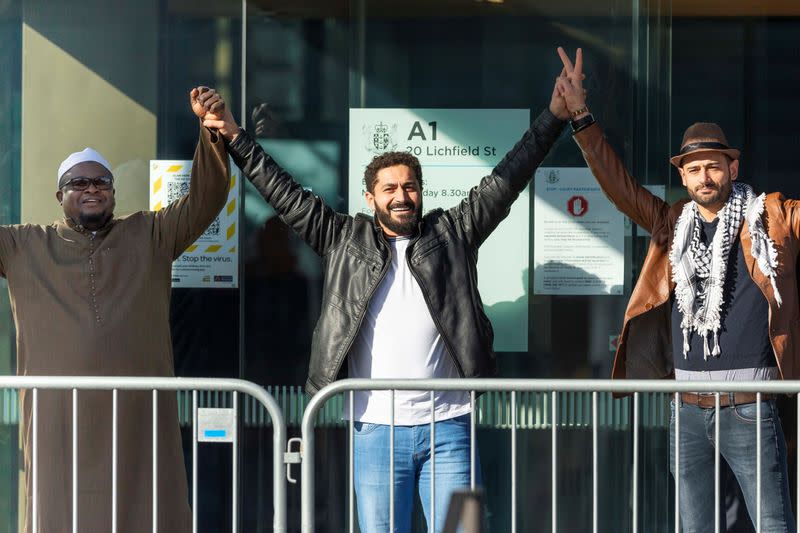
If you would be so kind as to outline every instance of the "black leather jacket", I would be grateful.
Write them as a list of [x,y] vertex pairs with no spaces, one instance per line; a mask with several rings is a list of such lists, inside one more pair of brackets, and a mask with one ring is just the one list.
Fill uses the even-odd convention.
[[[484,311],[478,290],[476,265],[479,247],[505,217],[566,124],[545,110],[503,160],[457,205],[447,210],[437,209],[426,214],[407,249],[406,260],[424,295],[432,318],[461,377],[489,377],[497,374],[496,356],[493,351],[493,329]],[[354,217],[336,212],[293,180],[243,129],[228,149],[237,165],[288,225],[323,258],[324,283],[322,311],[313,334],[309,373],[306,389],[312,394],[336,379],[353,344],[373,294],[388,270],[391,260],[390,248],[381,230],[372,217],[359,214]]]

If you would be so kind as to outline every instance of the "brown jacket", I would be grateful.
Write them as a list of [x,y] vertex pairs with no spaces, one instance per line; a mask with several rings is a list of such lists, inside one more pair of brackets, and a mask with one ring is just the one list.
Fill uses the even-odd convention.
[[[114,220],[93,235],[61,220],[49,226],[29,225],[0,226],[0,273],[7,278],[17,333],[18,375],[37,375],[174,376],[169,319],[172,263],[205,229],[223,207],[228,191],[228,158],[221,138],[203,127],[195,155],[189,194],[158,212],[140,212]],[[71,532],[72,472],[72,396],[70,391],[39,391],[38,432],[38,533]],[[78,530],[85,533],[111,530],[111,392],[84,391],[78,393]],[[151,469],[152,409],[151,392],[119,392],[118,532],[135,533],[151,530]],[[159,508],[159,531],[185,533],[192,527],[175,392],[159,394]],[[25,533],[32,533],[31,508],[32,471],[31,392],[20,393],[22,406],[21,426],[28,502],[25,514]]]
[[[595,124],[576,134],[575,138],[589,167],[606,195],[617,208],[652,234],[647,256],[627,307],[612,371],[612,378],[668,378],[674,375],[670,323],[670,296],[674,289],[669,254],[676,222],[687,199],[670,205],[637,184],[606,140],[599,126]],[[769,303],[769,334],[782,379],[798,379],[800,375],[800,312],[798,308],[798,288],[796,270],[800,233],[800,202],[786,199],[778,192],[766,196],[764,215],[765,226],[776,248],[779,264],[776,283],[782,298],[781,308],[777,306],[769,279],[763,275],[750,253],[751,243],[746,221],[740,232],[742,247],[750,275]]]

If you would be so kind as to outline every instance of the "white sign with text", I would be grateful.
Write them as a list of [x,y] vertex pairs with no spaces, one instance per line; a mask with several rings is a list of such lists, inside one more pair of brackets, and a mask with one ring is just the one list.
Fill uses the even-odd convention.
[[534,219],[534,293],[545,295],[618,295],[623,293],[624,275],[624,217],[608,200],[588,168],[539,168],[535,174]]
[[[172,265],[172,288],[238,288],[239,180],[242,172],[230,162],[231,176],[228,196],[222,210],[200,237],[185,250]],[[190,188],[192,160],[150,160],[150,210],[158,211],[187,194]]]

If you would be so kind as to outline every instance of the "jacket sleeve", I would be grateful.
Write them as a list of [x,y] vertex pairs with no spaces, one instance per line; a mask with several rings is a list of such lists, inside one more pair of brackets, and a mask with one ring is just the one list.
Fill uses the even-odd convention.
[[27,234],[26,231],[31,226],[9,225],[0,225],[0,277],[7,277],[7,271],[12,262],[14,257],[22,247],[23,249]]
[[789,224],[789,230],[790,228],[792,238],[796,241],[800,241],[800,200],[794,199],[785,199],[781,198],[782,202],[782,206]]
[[529,129],[493,170],[492,174],[483,178],[479,184],[471,189],[467,197],[456,206],[450,209],[449,213],[461,224],[465,236],[472,246],[477,247],[481,245],[508,214],[513,203],[528,184],[536,169],[548,153],[566,124],[546,109],[538,116]]
[[609,144],[598,124],[595,124],[575,134],[574,138],[581,150],[588,166],[604,192],[617,209],[629,217],[637,224],[652,233],[657,220],[666,215],[669,205],[636,182],[626,169],[623,163]]
[[214,131],[201,126],[199,139],[193,160],[189,193],[155,213],[155,233],[157,245],[174,260],[205,231],[224,206],[228,196],[230,175],[227,155],[222,138]]
[[348,215],[338,213],[324,203],[322,199],[306,190],[268,154],[263,149],[245,130],[241,129],[238,136],[228,147],[230,153],[235,163],[253,184],[264,198],[277,212],[281,219],[290,227],[319,255],[324,255],[337,244],[343,234],[342,229],[350,218]]

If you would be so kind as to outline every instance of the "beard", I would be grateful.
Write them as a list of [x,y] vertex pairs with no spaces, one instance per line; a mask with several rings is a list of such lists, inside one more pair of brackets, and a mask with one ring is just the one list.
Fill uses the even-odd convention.
[[94,213],[90,214],[80,213],[78,219],[78,223],[84,228],[91,231],[97,230],[103,227],[111,217],[111,215],[106,213]]
[[[391,204],[387,210],[375,204],[375,216],[382,226],[399,236],[405,236],[413,234],[417,229],[417,225],[421,219],[422,203],[416,206],[411,202],[404,202]],[[403,213],[392,213],[391,208],[406,206],[411,210]]]
[[691,199],[700,206],[707,207],[712,207],[716,205],[723,204],[727,201],[731,193],[732,188],[732,184],[729,180],[727,183],[718,187],[712,184],[707,188],[713,188],[715,192],[709,195],[702,196],[694,190],[689,189],[688,193]]

